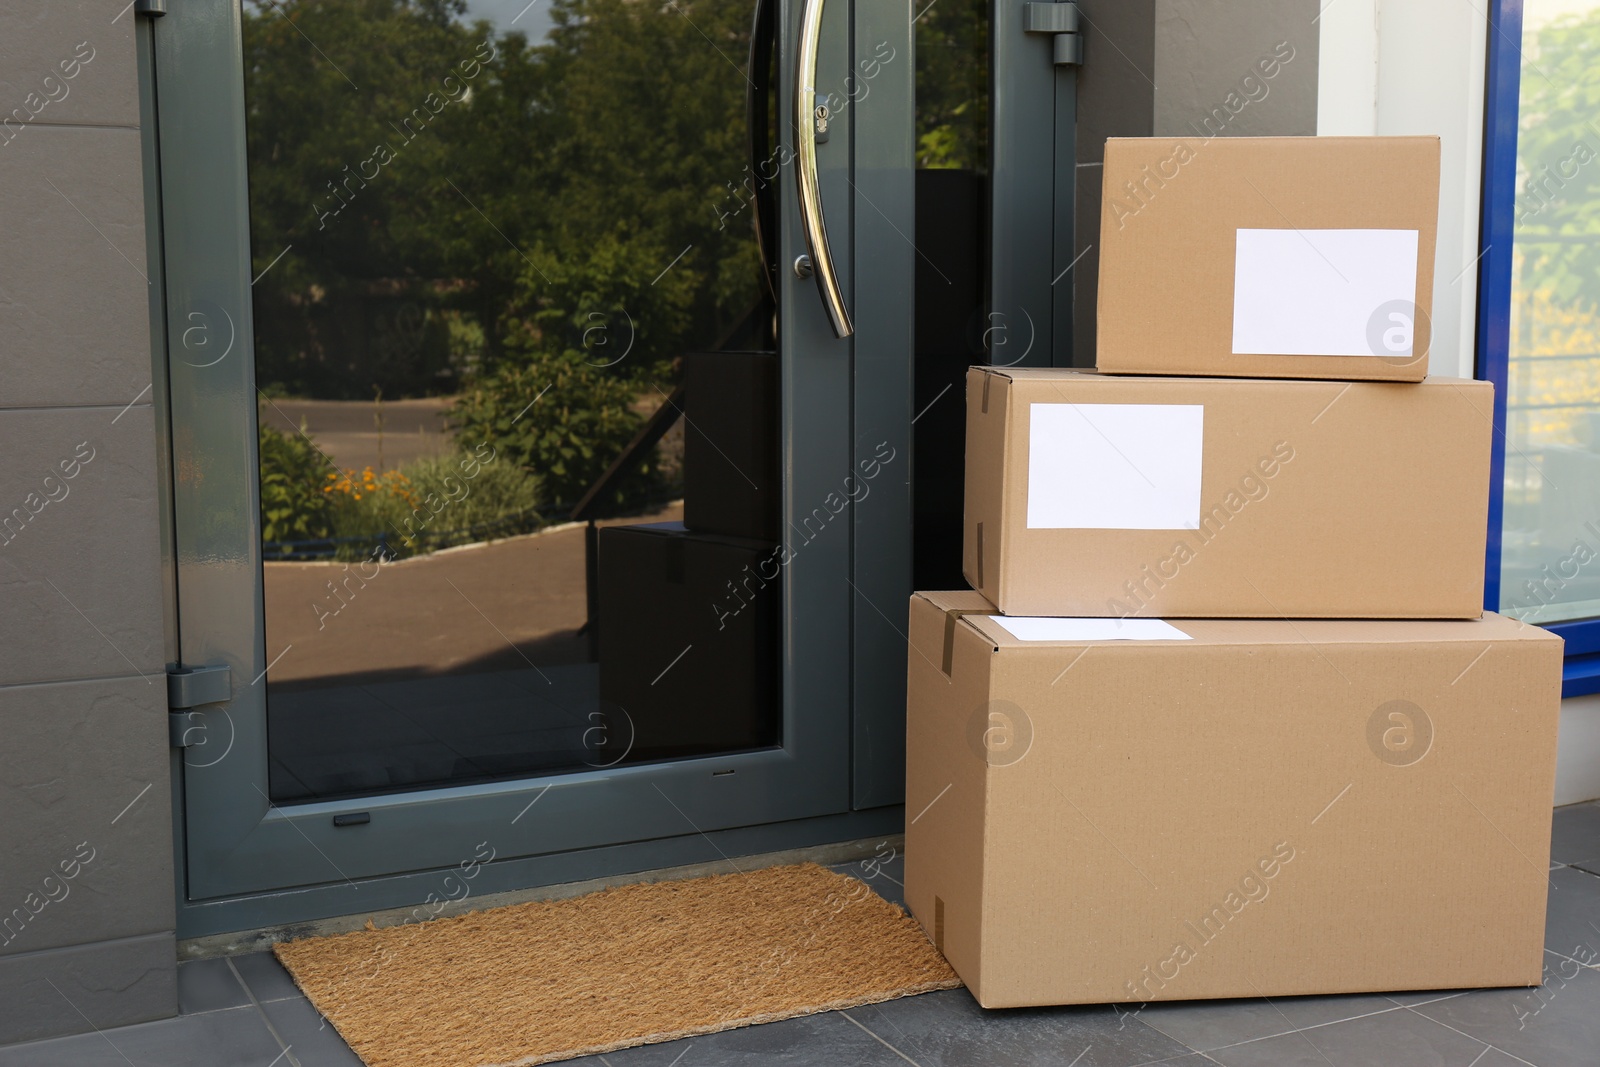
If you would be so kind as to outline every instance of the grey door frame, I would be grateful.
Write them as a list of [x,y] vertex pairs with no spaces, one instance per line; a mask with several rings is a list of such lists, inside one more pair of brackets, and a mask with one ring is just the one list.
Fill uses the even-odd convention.
[[[783,272],[785,506],[792,551],[780,579],[790,618],[785,633],[782,749],[278,808],[267,799],[265,674],[278,649],[266,649],[262,611],[240,9],[237,0],[187,0],[152,30],[160,176],[153,217],[160,220],[173,464],[172,504],[180,665],[226,664],[232,671],[232,698],[196,710],[184,723],[201,742],[183,751],[175,786],[180,818],[180,932],[188,935],[245,927],[268,913],[282,920],[404,904],[428,891],[423,873],[447,870],[493,849],[504,879],[592,877],[613,868],[700,854],[712,839],[735,840],[740,828],[786,823],[789,840],[806,825],[848,837],[856,823],[876,833],[899,809],[851,824],[850,810],[900,803],[903,747],[890,743],[852,753],[852,738],[899,734],[904,705],[903,622],[909,589],[912,75],[909,10],[836,0],[826,10],[817,89],[848,94],[845,78],[885,40],[903,60],[884,65],[836,119],[818,162],[834,250],[859,328],[855,340],[836,341],[810,282]],[[792,263],[802,250],[790,166],[779,176],[780,263]],[[779,29],[779,114],[789,114],[798,7],[784,1]],[[850,518],[813,533],[805,518],[852,497],[871,462],[881,468],[850,508]],[[334,828],[333,815],[370,812],[367,825]]]
[[[987,346],[994,365],[1073,367],[1073,270],[1088,250],[1076,250],[1077,73],[1089,27],[1072,2],[1040,3],[1035,0],[993,0],[991,31],[991,95],[990,262]],[[1029,29],[1043,22],[1039,8],[1075,9],[1059,24],[1082,24],[1070,46],[1058,45],[1054,34]],[[1056,63],[1058,47],[1078,53],[1078,63]],[[1078,365],[1092,365],[1092,353],[1086,353]]]

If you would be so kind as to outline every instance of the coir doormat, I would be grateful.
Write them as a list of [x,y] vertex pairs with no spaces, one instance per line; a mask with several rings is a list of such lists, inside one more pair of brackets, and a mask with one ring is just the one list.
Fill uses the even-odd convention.
[[534,902],[419,923],[278,944],[274,951],[311,1001],[370,1067],[522,1067],[959,986],[959,980],[913,919],[857,880],[805,863],[691,880],[622,886],[567,900]]

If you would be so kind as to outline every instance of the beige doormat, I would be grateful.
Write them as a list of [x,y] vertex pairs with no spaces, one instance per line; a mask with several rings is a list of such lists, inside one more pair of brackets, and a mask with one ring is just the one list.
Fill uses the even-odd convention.
[[621,886],[567,900],[533,902],[425,922],[278,944],[274,952],[312,1002],[370,1067],[522,1067],[960,986],[960,981],[912,918],[859,881],[808,863],[691,880]]

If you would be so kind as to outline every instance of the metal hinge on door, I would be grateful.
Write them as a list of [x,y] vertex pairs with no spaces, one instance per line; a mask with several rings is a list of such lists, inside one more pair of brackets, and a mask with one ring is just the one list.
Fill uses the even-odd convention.
[[167,673],[169,708],[169,735],[172,747],[183,748],[195,743],[190,739],[196,728],[190,710],[203,705],[229,701],[232,695],[231,670],[226,664],[175,669]]
[[1083,41],[1080,29],[1080,15],[1076,2],[1028,2],[1024,9],[1024,32],[1053,35],[1053,64],[1058,65],[1081,65],[1083,61]]
[[156,18],[163,16],[167,13],[166,0],[133,0],[132,6],[135,15]]

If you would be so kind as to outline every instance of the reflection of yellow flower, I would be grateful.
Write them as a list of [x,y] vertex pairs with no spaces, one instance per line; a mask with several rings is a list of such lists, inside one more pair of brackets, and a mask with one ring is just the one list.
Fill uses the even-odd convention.
[[[1558,302],[1551,288],[1521,289],[1512,303],[1510,328],[1511,348],[1507,387],[1508,429],[1512,441],[1529,451],[1553,445],[1591,445],[1576,432],[1588,413],[1600,409],[1600,313],[1593,301],[1581,298]],[[1519,276],[1525,253],[1518,252]]]
[[370,466],[366,466],[359,473],[352,468],[326,477],[330,484],[323,486],[323,493],[343,493],[358,501],[364,494],[371,495],[385,493],[403,501],[411,508],[420,506],[420,501],[411,489],[412,481],[398,470],[390,470],[377,475]]

